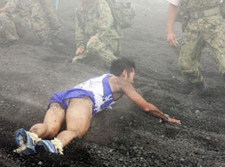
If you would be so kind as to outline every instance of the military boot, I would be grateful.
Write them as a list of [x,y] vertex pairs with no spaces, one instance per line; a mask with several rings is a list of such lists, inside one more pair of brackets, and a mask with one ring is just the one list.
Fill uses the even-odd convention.
[[190,94],[191,95],[203,96],[209,94],[207,92],[208,86],[204,80],[200,80],[202,81],[192,84],[193,89]]

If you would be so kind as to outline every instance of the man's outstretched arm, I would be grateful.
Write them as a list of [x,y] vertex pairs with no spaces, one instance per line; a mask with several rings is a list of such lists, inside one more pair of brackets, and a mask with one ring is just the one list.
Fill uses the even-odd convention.
[[178,120],[171,118],[167,115],[160,111],[157,107],[152,104],[148,103],[140,94],[138,94],[131,83],[121,80],[120,83],[121,88],[123,92],[127,95],[129,99],[135,103],[139,108],[153,116],[164,120],[168,122],[177,123],[177,124],[181,124],[180,120]]

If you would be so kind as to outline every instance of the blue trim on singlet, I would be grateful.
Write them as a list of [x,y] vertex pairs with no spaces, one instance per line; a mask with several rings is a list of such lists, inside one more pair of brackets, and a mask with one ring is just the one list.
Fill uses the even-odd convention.
[[[61,92],[57,93],[54,93],[52,97],[49,101],[49,106],[52,103],[57,102],[55,103],[60,103],[65,110],[67,109],[67,102],[65,102],[69,99],[74,98],[89,97],[92,101],[94,105],[95,103],[95,101],[93,93],[91,91],[87,91],[82,89],[74,88]],[[94,112],[95,108],[93,105],[93,110]]]
[[114,102],[114,101],[111,88],[109,84],[109,81],[108,80],[111,75],[112,77],[112,74],[108,74],[103,80],[102,82],[103,88],[103,103],[100,107],[101,111],[102,110],[110,106],[110,104]]

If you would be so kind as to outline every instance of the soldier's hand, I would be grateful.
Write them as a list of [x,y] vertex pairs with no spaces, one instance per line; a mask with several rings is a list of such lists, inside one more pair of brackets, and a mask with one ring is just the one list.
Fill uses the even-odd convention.
[[96,36],[91,36],[90,39],[98,39],[98,37]]
[[76,55],[82,54],[84,52],[84,48],[77,48],[76,53]]
[[167,121],[173,123],[179,124],[180,126],[181,122],[182,121],[174,119],[169,117]]
[[172,46],[177,47],[178,44],[176,36],[174,33],[168,33],[167,37],[167,41],[171,47]]

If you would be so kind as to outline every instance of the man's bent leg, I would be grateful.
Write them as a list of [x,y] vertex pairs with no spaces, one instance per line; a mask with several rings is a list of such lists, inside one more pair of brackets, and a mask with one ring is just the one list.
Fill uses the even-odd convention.
[[57,139],[61,141],[63,147],[67,145],[70,141],[77,137],[81,138],[85,135],[88,130],[89,129],[92,117],[93,109],[93,103],[88,97],[85,97],[81,98],[76,98],[70,99],[70,101],[68,107],[66,116],[66,120],[67,130],[61,132],[57,137]]
[[56,136],[60,129],[61,125],[65,119],[65,111],[59,103],[52,103],[49,108],[45,116],[44,121],[43,123],[39,123],[32,126],[30,130],[30,132],[32,132],[38,135],[38,137],[43,138],[52,138]]
[[43,123],[36,124],[31,127],[30,131],[27,131],[22,128],[16,131],[15,138],[16,138],[16,142],[19,147],[18,149],[14,150],[14,152],[22,153],[28,155],[37,153],[36,152],[36,146],[43,141],[41,138],[52,138],[57,134],[60,129],[61,125],[65,118],[65,111],[61,106],[59,103],[52,103],[49,108],[45,116],[44,121]]

